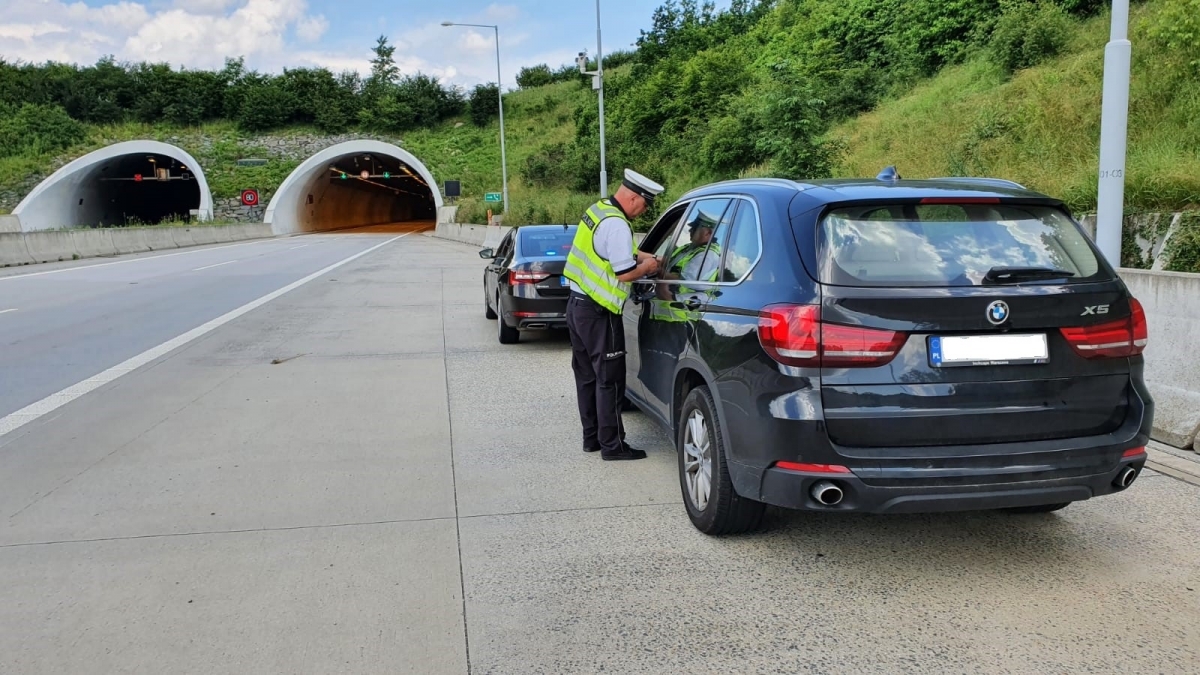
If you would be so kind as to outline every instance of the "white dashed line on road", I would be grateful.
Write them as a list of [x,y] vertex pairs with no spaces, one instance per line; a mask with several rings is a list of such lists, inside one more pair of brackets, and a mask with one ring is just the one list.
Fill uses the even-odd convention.
[[13,308],[14,309],[10,309],[0,310],[0,314],[4,314],[18,311],[17,309]]
[[238,262],[238,260],[232,260],[228,261],[196,268],[192,271],[200,271],[222,266]]

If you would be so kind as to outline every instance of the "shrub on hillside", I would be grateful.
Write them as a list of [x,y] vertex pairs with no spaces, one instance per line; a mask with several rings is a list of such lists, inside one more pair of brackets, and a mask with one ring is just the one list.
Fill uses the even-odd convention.
[[796,73],[787,61],[772,65],[771,81],[761,98],[760,122],[761,130],[757,138],[756,149],[762,156],[772,158],[775,169],[781,176],[791,178],[814,178],[827,177],[831,172],[834,158],[831,146],[823,142],[820,137],[827,128],[824,112],[825,102],[815,96],[812,84]]
[[239,127],[244,130],[254,132],[271,130],[281,126],[294,117],[297,106],[296,97],[277,81],[269,81],[247,89],[241,103],[236,120]]
[[83,140],[86,135],[82,124],[72,119],[62,107],[25,103],[17,108],[0,102],[0,157],[12,157],[24,154],[44,154],[63,150]]
[[1009,73],[1036,65],[1060,53],[1066,45],[1070,35],[1070,20],[1063,8],[1046,0],[1040,0],[1036,3],[1023,0],[1006,0],[990,41],[991,58]]
[[487,125],[494,119],[498,117],[499,111],[499,87],[493,83],[478,85],[471,92],[468,103],[471,121],[478,127],[483,127]]
[[524,180],[533,186],[545,188],[560,186],[564,181],[564,171],[567,159],[567,147],[563,144],[559,143],[544,147],[526,157],[521,169],[521,174]]
[[553,81],[553,75],[548,65],[544,64],[534,66],[521,68],[516,78],[518,86],[522,89],[527,89],[539,87],[551,84]]
[[1164,47],[1176,59],[1194,73],[1200,73],[1200,0],[1165,0],[1161,11],[1149,26],[1150,37]]

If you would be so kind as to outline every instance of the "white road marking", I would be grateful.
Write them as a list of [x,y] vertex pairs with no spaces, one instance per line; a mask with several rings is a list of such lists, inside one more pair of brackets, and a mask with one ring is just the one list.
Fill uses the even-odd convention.
[[304,248],[310,245],[308,244],[303,244],[303,245],[292,247],[288,250],[294,250]]
[[220,250],[242,246],[246,246],[279,241],[272,238],[234,244],[195,249],[166,254],[129,259],[91,265],[86,265],[18,275],[0,276],[0,282],[17,279],[22,279],[39,276],[118,265],[149,260],[155,260],[168,257]]
[[263,305],[330,272],[410,234],[411,232],[394,237],[324,268],[286,286],[261,297],[157,346],[143,352],[90,378],[62,390],[0,419],[0,438],[23,426],[128,373],[167,354],[172,351],[197,339]]
[[0,314],[4,314],[12,312],[19,311],[18,310],[14,308],[12,309],[0,310]]
[[236,259],[224,262],[196,268],[192,271],[200,271],[222,266],[238,262]]

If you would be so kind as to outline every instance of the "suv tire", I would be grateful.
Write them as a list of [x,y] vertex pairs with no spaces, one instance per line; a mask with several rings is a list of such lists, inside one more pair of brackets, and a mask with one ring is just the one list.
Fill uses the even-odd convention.
[[691,521],[696,528],[705,534],[714,535],[734,534],[754,531],[760,526],[765,509],[765,504],[739,496],[733,489],[726,462],[726,442],[715,411],[716,406],[708,387],[697,387],[689,393],[681,409],[677,435],[678,466],[684,503]]

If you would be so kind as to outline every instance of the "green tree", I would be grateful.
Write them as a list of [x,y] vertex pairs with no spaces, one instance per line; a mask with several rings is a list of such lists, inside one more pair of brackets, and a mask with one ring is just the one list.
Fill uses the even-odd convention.
[[478,85],[472,90],[468,102],[471,120],[477,127],[484,127],[499,115],[499,87],[494,83]]

